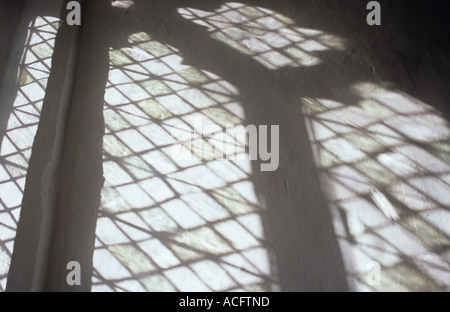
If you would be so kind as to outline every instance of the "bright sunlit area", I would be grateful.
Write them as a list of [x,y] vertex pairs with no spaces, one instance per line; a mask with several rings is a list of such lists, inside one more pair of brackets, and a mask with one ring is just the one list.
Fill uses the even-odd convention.
[[[322,99],[302,98],[301,101],[310,138],[320,174],[323,189],[333,215],[335,227],[343,253],[349,278],[356,290],[363,291],[374,289],[380,291],[437,291],[448,290],[450,278],[450,267],[448,261],[450,209],[450,156],[449,152],[450,126],[440,113],[428,105],[402,92],[370,83],[359,83],[350,87],[359,100],[353,103],[345,103]],[[376,286],[370,273],[374,268],[379,263],[381,271],[380,283]]]
[[111,0],[111,5],[114,7],[122,8],[123,9],[127,9],[133,6],[134,5],[134,1],[130,0]]
[[182,17],[206,28],[212,38],[220,41],[243,54],[253,58],[264,66],[272,70],[288,67],[310,66],[319,65],[323,61],[317,56],[317,52],[333,49],[340,50],[345,49],[345,43],[343,39],[318,30],[302,28],[295,25],[295,21],[281,14],[265,8],[246,5],[242,3],[230,2],[213,12],[209,12],[191,8],[182,8],[178,10]]
[[[271,271],[268,251],[264,247],[264,234],[261,221],[262,210],[249,177],[252,173],[250,162],[246,160],[215,159],[216,147],[223,141],[232,143],[224,128],[239,125],[245,117],[243,108],[238,100],[239,91],[236,87],[214,74],[183,64],[183,56],[175,48],[153,39],[147,33],[137,33],[130,36],[130,46],[119,50],[111,49],[109,78],[105,96],[104,112],[106,131],[104,138],[104,159],[103,168],[106,181],[102,193],[102,206],[96,230],[97,236],[94,264],[93,291],[268,291],[276,289],[277,279]],[[183,148],[195,157],[175,157],[172,146],[178,138],[172,136],[174,127],[190,131],[194,139],[184,142]],[[196,119],[216,130],[205,138],[196,124]],[[245,145],[239,149],[245,154]]]

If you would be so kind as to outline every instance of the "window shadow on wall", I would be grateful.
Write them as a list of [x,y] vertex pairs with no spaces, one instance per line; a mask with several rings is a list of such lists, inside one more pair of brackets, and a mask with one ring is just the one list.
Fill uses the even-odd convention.
[[[118,106],[135,102],[141,119],[170,119],[174,115],[186,121],[186,115],[201,113],[220,126],[220,121],[238,118],[227,106],[228,89],[219,86],[221,78],[236,87],[238,93],[229,100],[242,103],[245,113],[243,124],[282,125],[280,170],[275,173],[260,173],[258,164],[254,163],[249,180],[253,183],[258,202],[263,208],[260,214],[264,227],[264,248],[273,254],[273,272],[282,290],[344,290],[348,281],[354,290],[441,290],[446,288],[445,278],[437,277],[449,271],[446,257],[448,236],[445,232],[447,198],[436,199],[426,188],[429,183],[446,189],[445,141],[448,137],[448,125],[439,112],[433,113],[429,106],[392,89],[374,86],[368,91],[358,91],[358,83],[373,79],[373,74],[359,70],[359,64],[348,59],[345,40],[321,30],[298,27],[295,21],[270,9],[236,3],[192,7],[161,7],[148,30],[136,26],[132,45],[114,51],[112,59],[115,66],[123,67],[123,83],[116,86],[110,79],[109,84],[121,95],[112,98],[128,97]],[[173,267],[185,266],[190,268],[169,277],[172,267],[161,268],[157,263],[161,260],[145,251],[144,243],[129,247],[129,236],[106,257],[114,257],[126,267],[133,264],[125,259],[124,250],[147,259],[150,272],[158,272],[158,279],[170,289],[181,289],[176,285],[183,275],[198,275],[194,279],[208,285],[203,264],[193,265],[198,259],[184,262],[177,235],[166,233],[170,238],[150,238],[159,222],[178,228],[181,224],[160,205],[177,197],[195,213],[195,208],[183,198],[182,192],[166,179],[164,187],[142,188],[151,205],[162,219],[154,224],[136,211],[143,225],[138,229],[146,233],[142,238],[162,242],[161,250],[166,250],[165,257],[172,258]],[[432,167],[445,166],[438,174],[428,169],[428,177],[417,179],[413,189],[429,201],[438,201],[428,212],[445,217],[444,224],[424,221],[420,215],[411,211],[419,209],[413,204],[407,207],[395,199],[396,182],[401,176],[390,157],[401,157],[396,146],[377,138],[385,125],[403,137],[408,131],[408,124],[417,122],[432,133],[425,143],[438,148],[430,151]],[[319,183],[318,174],[324,154],[338,162],[324,171],[325,177],[341,167],[355,166],[356,186],[331,186],[321,172],[322,183]],[[131,135],[126,125],[116,146],[125,144],[124,150],[132,151],[128,144],[138,144],[146,156],[148,172],[158,172],[168,155],[160,155],[158,164],[150,165],[148,152],[153,150],[151,135],[144,133]],[[122,224],[131,225],[114,214],[103,219],[106,229],[116,228],[116,233],[127,233]],[[383,283],[375,286],[367,279],[373,262],[380,263]],[[338,128],[328,125],[318,131],[310,125],[322,113],[329,122],[335,121]],[[183,58],[184,67],[176,68],[168,62],[173,51]],[[118,121],[131,112],[129,107],[110,120],[123,126],[129,122]],[[151,191],[165,190],[170,196],[158,203]],[[210,238],[217,234],[231,246],[235,244],[222,233],[218,233],[213,221]],[[403,108],[385,107],[386,100],[375,99],[379,93]],[[210,142],[202,142],[201,146],[188,146],[194,154],[197,148],[210,151]],[[341,171],[336,177],[338,184],[346,184],[347,173]],[[201,26],[196,27],[174,17],[175,8],[182,17]],[[113,283],[107,283],[97,270],[96,283],[119,287]],[[326,134],[328,149],[317,143],[316,138]],[[217,200],[213,190],[199,189],[210,199]],[[374,229],[370,215],[373,211],[381,218]],[[386,232],[400,232],[403,236],[386,240]],[[354,202],[359,216],[355,218],[347,207]],[[412,233],[411,222],[422,228],[421,233]],[[360,232],[353,236],[351,227],[359,222]],[[111,247],[99,241],[97,247],[105,252]],[[126,285],[125,280],[133,276],[132,272],[116,282]],[[407,188],[412,182],[403,180],[399,187]],[[415,150],[422,140],[413,140],[411,144]],[[378,237],[373,243],[360,243],[372,237]],[[181,90],[194,87],[196,92],[190,94]],[[145,5],[137,2],[136,6],[146,13]],[[428,152],[416,149],[416,158]],[[344,252],[345,270],[338,246]],[[130,174],[129,164],[120,169]],[[219,266],[230,265],[216,258]],[[145,66],[134,66],[135,61],[144,62]],[[346,159],[345,155],[356,157],[367,154],[357,159]],[[347,229],[347,234],[339,233],[341,226]],[[413,115],[405,114],[405,110],[419,112]],[[207,112],[212,108],[216,109],[213,117]],[[127,201],[127,194],[115,195]],[[170,172],[176,177],[176,164]],[[225,98],[222,103],[217,98],[218,94]],[[412,276],[403,280],[403,273]],[[407,251],[408,245],[417,252]],[[125,94],[133,94],[134,100]]]
[[[270,48],[252,56],[251,46],[243,53],[233,45],[232,38],[225,44],[212,38],[206,29],[195,25],[179,13],[186,6],[136,3],[133,11],[112,10],[116,20],[123,19],[121,38],[112,26],[109,30],[116,35],[109,51],[110,67],[104,110],[106,132],[103,138],[103,167],[105,179],[94,257],[94,285],[118,290],[133,289],[187,290],[195,285],[201,290],[229,290],[236,289],[271,290],[271,283],[282,290],[347,290],[342,260],[325,199],[321,190],[298,100],[299,90],[285,75],[303,71],[305,66],[314,66],[324,61],[334,48],[341,49],[339,39],[321,32],[307,29],[295,32],[295,22],[271,11],[242,6],[224,8],[249,20],[246,32],[275,33],[279,26],[270,24],[276,20],[287,32],[286,37],[269,36],[265,40],[278,39],[278,48]],[[195,130],[191,119],[197,115],[221,128],[230,124],[281,125],[280,169],[272,173],[262,173],[258,162],[254,162],[249,170],[231,161],[214,159],[214,155],[207,155],[217,137],[191,142],[188,148],[201,159],[188,164],[177,163],[169,152],[171,142],[169,129],[178,121]],[[149,22],[143,26],[133,22],[141,19],[136,12],[151,12],[155,14],[145,17]],[[225,277],[223,285],[214,284],[219,279],[206,277],[213,272]],[[251,217],[265,229],[261,234],[250,221]],[[253,21],[261,18],[268,20],[268,26]],[[223,7],[221,3],[210,5],[211,10]],[[296,66],[285,72],[282,66]],[[243,192],[245,184],[250,185],[250,191]],[[123,24],[128,25],[129,30],[123,31]],[[231,27],[226,20],[224,28]]]
[[[354,38],[346,38],[348,28],[359,29],[353,23],[342,23],[346,13],[361,16],[354,4],[332,5],[305,1],[302,11],[295,1],[270,2],[260,1],[251,4],[195,1],[155,2],[136,1],[131,8],[112,8],[108,0],[88,3],[80,46],[76,85],[66,131],[66,140],[59,178],[58,205],[46,286],[48,290],[74,289],[64,285],[67,263],[77,259],[83,266],[82,290],[89,290],[92,282],[95,290],[245,290],[322,291],[407,289],[442,290],[447,286],[437,275],[448,273],[448,235],[441,223],[426,219],[423,214],[447,221],[448,197],[429,192],[429,186],[446,191],[448,187],[448,123],[439,112],[380,81],[380,76],[395,77],[388,69],[374,76],[373,68],[353,59],[349,52],[378,38],[361,41],[363,30],[355,31]],[[216,156],[224,141],[223,128],[229,125],[280,125],[280,166],[276,172],[260,172],[260,162],[234,162]],[[182,145],[197,158],[189,163],[176,161],[168,149],[174,143],[169,130],[181,123],[190,132],[198,135],[191,121],[195,115],[218,127],[215,132]],[[380,262],[384,284],[373,286],[368,279],[368,263]],[[433,124],[438,126],[422,139],[410,138],[408,124],[424,120],[424,136]],[[411,169],[396,168],[399,156],[404,164],[411,163]],[[403,104],[404,110],[390,106],[392,102]],[[415,158],[411,154],[423,156],[430,164]],[[388,233],[400,233],[402,238],[398,240]]]

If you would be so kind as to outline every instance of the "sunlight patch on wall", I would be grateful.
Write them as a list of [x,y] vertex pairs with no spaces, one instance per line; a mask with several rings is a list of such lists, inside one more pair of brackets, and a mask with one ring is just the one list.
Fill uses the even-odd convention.
[[[317,165],[320,171],[322,186],[329,203],[352,288],[358,291],[372,290],[379,291],[450,291],[450,175],[450,151],[447,147],[450,139],[450,124],[433,108],[401,92],[370,83],[358,83],[350,89],[360,99],[352,105],[324,99],[302,98],[301,102]],[[375,261],[381,264],[381,279],[379,284],[371,284],[371,272],[368,264]]]
[[114,8],[115,7],[126,9],[132,7],[134,5],[134,1],[132,0],[111,0],[111,4]]
[[[247,146],[227,134],[224,128],[241,125],[245,118],[243,109],[238,100],[239,92],[236,87],[212,73],[183,64],[183,58],[178,49],[152,39],[147,33],[136,33],[129,37],[130,47],[110,51],[110,71],[106,89],[104,109],[105,127],[103,165],[105,181],[102,193],[102,204],[97,225],[94,258],[93,291],[265,291],[277,289],[277,281],[272,272],[269,251],[265,248],[262,221],[264,210],[260,207],[250,177],[252,172],[250,160],[215,158],[215,154],[225,144],[240,145],[239,153],[245,154]],[[189,134],[181,148],[193,158],[180,158],[173,154],[172,146],[179,138],[173,135],[174,127]],[[211,130],[205,133],[199,128],[198,119]]]
[[214,12],[209,12],[191,8],[181,8],[177,10],[183,17],[207,28],[213,38],[220,41],[243,54],[251,56],[260,63],[270,69],[275,70],[284,67],[313,66],[321,63],[320,53],[329,50],[345,50],[345,43],[341,38],[315,30],[296,27],[294,21],[280,14],[265,8],[249,6],[238,3],[227,3]]
[[19,88],[7,126],[6,133],[1,143],[0,158],[0,291],[4,291],[6,287],[6,282],[16,234],[29,160],[34,139],[38,126],[48,79],[50,74],[53,51],[56,35],[59,25],[59,19],[52,17],[37,17],[30,25],[22,62],[19,69],[18,80]]

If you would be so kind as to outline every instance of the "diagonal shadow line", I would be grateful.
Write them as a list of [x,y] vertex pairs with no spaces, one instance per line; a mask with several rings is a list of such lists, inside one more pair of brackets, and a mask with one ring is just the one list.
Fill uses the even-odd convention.
[[[119,219],[114,215],[108,213],[102,212],[101,215],[107,216],[112,220],[116,220],[116,222],[120,222],[137,229],[159,239],[162,242],[167,242],[192,251],[201,255],[205,258],[213,260],[216,262],[222,263],[236,268],[249,274],[262,278],[266,281],[275,282],[270,276],[264,275],[260,275],[245,269],[223,260],[220,256],[215,255],[196,248],[190,245],[181,243],[169,237],[173,235],[173,233],[165,233],[147,230],[132,223]],[[187,265],[191,261],[183,261],[183,265]],[[193,260],[192,263],[198,262],[197,260]],[[237,251],[233,251],[233,253]]]

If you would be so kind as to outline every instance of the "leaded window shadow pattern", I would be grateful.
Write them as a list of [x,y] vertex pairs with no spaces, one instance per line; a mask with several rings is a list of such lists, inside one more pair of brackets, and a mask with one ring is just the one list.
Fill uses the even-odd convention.
[[47,83],[50,74],[52,57],[57,30],[59,26],[59,19],[52,17],[38,17],[30,24],[22,62],[20,66],[18,79],[20,85],[7,126],[6,133],[1,143],[0,158],[0,292],[5,291],[10,262],[14,245],[28,166],[31,155],[33,142],[38,126]]
[[[224,148],[227,143],[237,147],[231,151],[246,156],[246,142],[238,142],[224,131],[227,126],[239,126],[244,120],[244,112],[237,99],[239,92],[234,86],[211,73],[182,64],[183,58],[175,48],[155,40],[145,33],[137,33],[129,37],[130,46],[119,50],[110,49],[110,72],[105,97],[104,112],[105,126],[103,165],[105,181],[102,193],[102,203],[96,231],[97,238],[94,256],[93,291],[226,291],[230,290],[265,291],[277,289],[277,280],[271,269],[270,253],[264,246],[264,236],[261,220],[264,216],[264,208],[259,204],[249,178],[252,172],[250,161],[245,157],[225,158],[224,154],[232,150]],[[198,120],[211,130],[207,133],[202,133]],[[178,152],[192,157],[179,157]]]
[[[449,179],[450,127],[440,114],[425,104],[402,93],[367,84],[357,84],[352,91],[362,99],[356,106],[329,100],[302,98],[302,103],[310,137],[320,172],[325,195],[329,201],[332,214],[349,275],[349,281],[353,290],[448,290],[450,282],[449,214],[450,196]],[[296,27],[292,20],[268,9],[248,6],[238,3],[227,3],[213,13],[190,8],[179,9],[179,13],[185,18],[203,26],[211,33],[211,37],[254,59],[269,69],[275,70],[283,67],[314,66],[324,62],[322,52],[329,50],[346,50],[345,40],[320,31]],[[372,272],[378,263],[381,267],[381,282],[374,284]]]
[[[264,249],[261,221],[264,215],[248,179],[251,174],[249,161],[221,160],[223,142],[231,142],[223,130],[228,125],[238,126],[245,117],[237,99],[240,91],[213,74],[182,64],[182,57],[176,49],[154,40],[143,32],[130,37],[130,47],[110,52],[111,67],[105,102],[105,118],[107,130],[104,140],[104,167],[106,182],[103,192],[94,259],[94,290],[180,290],[277,290],[275,274],[270,269],[270,252]],[[450,125],[435,110],[405,94],[371,84],[356,84],[352,90],[362,101],[351,105],[323,99],[302,98],[304,113],[324,192],[329,202],[352,290],[399,290],[449,290],[449,284],[449,150]],[[314,66],[323,62],[321,51],[346,49],[344,40],[320,31],[295,27],[293,21],[270,10],[228,2],[215,12],[186,8],[178,9],[181,16],[207,28],[213,38],[250,57],[273,71],[283,67]],[[175,127],[195,135],[194,139],[184,141],[183,147],[197,157],[180,161],[171,150],[175,138],[171,133]],[[197,117],[218,129],[205,136],[200,135],[194,121]],[[380,263],[381,281],[372,280],[374,263]],[[245,143],[240,142],[242,154],[246,151]]]
[[[277,277],[273,270],[274,260],[264,246],[264,237],[261,221],[264,216],[264,207],[259,204],[250,181],[251,167],[246,140],[237,140],[224,130],[228,127],[239,127],[245,118],[242,106],[238,101],[239,90],[214,74],[182,64],[183,58],[175,48],[155,40],[145,33],[137,33],[129,37],[130,47],[110,51],[110,72],[105,98],[104,114],[106,126],[104,141],[104,173],[106,181],[102,193],[102,205],[97,227],[97,237],[94,261],[93,290],[126,291],[134,290],[151,291],[225,291],[235,290],[258,291],[278,290]],[[241,52],[252,57],[266,67],[273,70],[286,66],[312,66],[321,63],[318,52],[345,48],[343,40],[320,31],[295,27],[293,20],[269,10],[229,2],[213,14],[193,9],[178,9],[181,16],[208,27],[212,37]],[[198,120],[210,130],[206,135],[199,130]],[[175,152],[172,147],[178,140],[184,143]],[[232,159],[227,154],[233,150],[240,155]],[[177,152],[196,156],[186,158],[178,157]]]
[[209,12],[191,8],[181,8],[177,11],[184,18],[205,27],[207,31],[211,33],[211,37],[222,42],[231,48],[251,57],[269,69],[274,70],[284,67],[308,67],[317,65],[323,62],[319,54],[324,51],[335,50],[346,50],[345,41],[337,36],[325,33],[319,30],[309,29],[297,27],[292,19],[266,8],[245,5],[240,3],[229,2],[223,5],[214,12]]
[[[334,216],[335,226],[353,290],[374,291],[449,291],[450,284],[450,125],[436,109],[401,92],[370,83],[357,83],[350,90],[361,99],[357,103],[347,104],[325,99],[302,98],[302,105],[318,167],[321,173],[323,188]],[[380,263],[381,271],[379,283],[374,278],[374,262]]]

